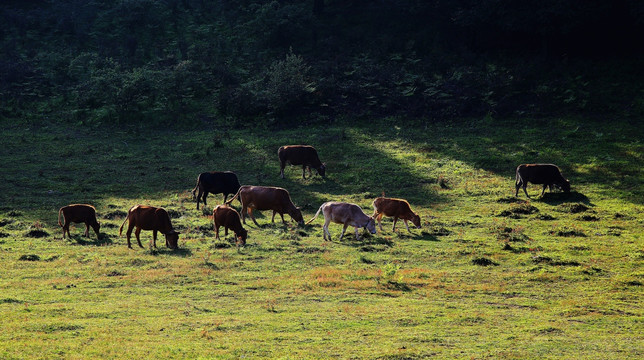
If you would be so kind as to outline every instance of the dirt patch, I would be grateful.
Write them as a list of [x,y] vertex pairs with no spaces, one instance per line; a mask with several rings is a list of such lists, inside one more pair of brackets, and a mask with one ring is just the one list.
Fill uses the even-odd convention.
[[576,214],[574,213],[580,213],[589,210],[589,207],[583,204],[579,203],[566,203],[568,204],[563,204],[559,205],[559,211],[564,212]]
[[483,266],[495,266],[499,265],[499,264],[487,258],[483,257],[479,257],[472,260],[472,262],[474,265]]
[[508,209],[501,212],[499,216],[515,218],[519,218],[523,215],[533,214],[539,212],[538,208],[526,202],[526,203],[517,204],[513,205]]
[[541,214],[536,216],[536,219],[547,221],[557,220],[556,219],[556,218],[548,214]]
[[579,220],[586,221],[599,221],[600,219],[600,218],[594,215],[589,214],[585,214],[581,216],[580,215]]
[[43,230],[39,229],[33,229],[26,233],[25,236],[35,238],[40,238],[49,236],[49,233]]
[[33,254],[27,254],[29,255],[24,255],[20,256],[18,260],[23,261],[39,261],[40,259],[41,258],[37,255]]
[[114,210],[107,213],[103,216],[103,218],[112,220],[113,219],[118,218],[122,218],[128,215],[126,211],[118,210]]
[[554,259],[550,257],[538,255],[539,256],[534,256],[532,257],[532,261],[537,264],[541,264],[544,263],[549,265],[558,266],[580,266],[580,263],[576,261],[572,260],[564,260]]
[[0,232],[0,238],[5,238],[10,236],[10,234],[2,232]]

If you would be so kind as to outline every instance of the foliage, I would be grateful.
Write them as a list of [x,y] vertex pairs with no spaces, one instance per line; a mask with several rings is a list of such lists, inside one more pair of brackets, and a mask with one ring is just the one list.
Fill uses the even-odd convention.
[[29,121],[47,116],[94,124],[142,123],[194,125],[193,119],[212,119],[222,115],[241,124],[269,118],[277,125],[308,119],[333,119],[347,114],[420,117],[438,120],[464,116],[548,116],[566,114],[623,114],[635,117],[642,113],[642,49],[629,43],[630,34],[643,32],[642,2],[630,0],[615,3],[598,1],[548,1],[531,4],[503,0],[417,1],[249,1],[227,2],[205,0],[49,1],[33,2],[9,1],[0,6],[1,31],[0,50],[0,115],[6,119]]

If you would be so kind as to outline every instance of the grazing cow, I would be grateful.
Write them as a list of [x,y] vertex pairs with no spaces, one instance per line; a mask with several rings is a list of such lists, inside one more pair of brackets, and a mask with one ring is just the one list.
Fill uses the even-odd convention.
[[393,217],[393,226],[392,231],[395,231],[396,222],[399,218],[403,220],[409,232],[411,233],[407,221],[411,221],[419,230],[421,227],[420,216],[413,212],[409,204],[406,200],[402,199],[379,197],[373,201],[374,212],[373,216],[378,223],[381,231],[382,229],[381,220],[383,216]]
[[[65,232],[70,238],[69,228],[72,222],[75,223],[84,223],[86,227],[85,237],[89,237],[89,227],[91,226],[98,238],[99,234],[100,225],[97,220],[95,208],[93,206],[84,204],[73,204],[60,208],[58,215],[58,223],[63,229],[63,240],[65,237]],[[64,225],[61,221],[61,214],[63,219]]]
[[302,165],[303,171],[303,179],[305,179],[305,172],[308,167],[309,176],[312,176],[311,167],[315,168],[318,174],[324,178],[325,178],[325,173],[326,165],[320,161],[316,150],[314,147],[306,145],[290,145],[288,146],[283,146],[278,149],[278,155],[280,162],[280,174],[281,178],[284,178],[284,170],[287,163],[294,165]]
[[247,230],[244,229],[241,223],[239,213],[234,209],[225,205],[219,205],[214,208],[213,213],[214,228],[216,233],[216,239],[219,239],[219,227],[222,226],[225,228],[225,237],[228,233],[228,229],[231,229],[237,235],[237,243],[243,246],[246,244],[247,234]]
[[132,248],[130,239],[133,228],[136,226],[135,236],[139,246],[143,248],[140,239],[140,234],[141,230],[153,230],[153,245],[156,249],[157,231],[165,235],[166,241],[166,246],[175,250],[178,246],[179,233],[173,229],[169,215],[165,209],[156,207],[141,205],[136,205],[128,211],[128,216],[124,221],[119,230],[119,236],[121,236],[123,227],[126,221],[130,222],[126,233],[128,248]]
[[[195,197],[197,201],[197,209],[199,209],[199,204],[201,197],[203,200],[203,204],[207,206],[206,199],[209,193],[217,194],[222,192],[224,196],[224,203],[225,203],[228,195],[237,193],[241,185],[240,184],[236,174],[230,171],[222,172],[214,171],[216,172],[207,172],[201,173],[198,177],[196,186],[192,191],[193,200]],[[195,195],[198,189],[198,195]]]
[[283,214],[286,213],[290,215],[292,219],[301,225],[305,225],[300,209],[294,205],[287,190],[277,187],[253,186],[243,185],[234,197],[226,203],[227,205],[233,202],[235,198],[239,198],[242,205],[241,218],[245,225],[245,215],[248,214],[256,225],[259,226],[252,213],[252,209],[259,210],[272,210],[273,213],[271,222],[274,222],[275,213],[279,213],[284,224],[286,224]]
[[332,238],[328,229],[328,224],[332,221],[339,224],[345,224],[339,239],[341,240],[348,226],[350,225],[355,227],[356,240],[359,240],[358,228],[366,228],[371,234],[376,234],[375,222],[374,218],[365,214],[361,208],[356,204],[341,202],[328,202],[323,203],[313,218],[307,222],[307,224],[311,223],[319,214],[322,210],[325,220],[323,227],[323,236],[324,240],[327,240],[327,234],[329,242]]
[[516,170],[516,187],[515,196],[518,196],[519,187],[523,187],[523,190],[528,198],[530,197],[526,189],[528,182],[535,184],[543,184],[542,197],[547,187],[552,191],[552,186],[555,185],[559,187],[567,193],[570,193],[570,182],[562,176],[560,169],[556,165],[550,164],[520,164]]

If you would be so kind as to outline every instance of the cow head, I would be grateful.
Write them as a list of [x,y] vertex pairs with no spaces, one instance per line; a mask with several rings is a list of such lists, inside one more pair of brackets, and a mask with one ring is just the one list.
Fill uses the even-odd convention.
[[369,220],[368,221],[364,227],[366,229],[372,234],[376,234],[375,220],[372,216],[368,216]]
[[569,180],[564,179],[564,181],[559,184],[561,188],[564,192],[569,193],[571,188]]
[[179,233],[173,230],[165,234],[166,240],[166,246],[169,248],[173,249],[177,249],[178,245]]
[[325,174],[326,164],[324,163],[322,163],[316,170],[319,175],[323,178],[325,178]]
[[304,226],[304,223],[303,216],[299,207],[296,207],[295,210],[290,213],[291,216],[293,220],[295,220],[299,225]]
[[420,229],[421,227],[421,220],[419,215],[415,214],[414,215],[411,220],[411,222],[415,225],[417,229]]
[[91,226],[97,235],[99,234],[100,227],[100,223],[97,221],[93,221],[95,222],[91,224]]
[[245,246],[248,233],[247,230],[246,230],[242,228],[236,235],[237,235],[237,244],[243,246]]

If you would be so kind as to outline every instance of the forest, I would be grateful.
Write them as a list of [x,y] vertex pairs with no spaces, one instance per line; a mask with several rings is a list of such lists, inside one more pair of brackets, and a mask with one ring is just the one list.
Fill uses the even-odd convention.
[[0,117],[14,121],[37,121],[42,117],[87,124],[197,124],[221,120],[239,125],[257,123],[282,126],[294,123],[328,123],[344,117],[399,116],[435,121],[464,117],[543,117],[574,113],[598,119],[611,114],[639,117],[644,112],[642,63],[644,24],[644,3],[636,0],[551,0],[538,2],[499,0],[415,0],[291,1],[124,0],[118,1],[81,0],[4,1],[0,9]]

